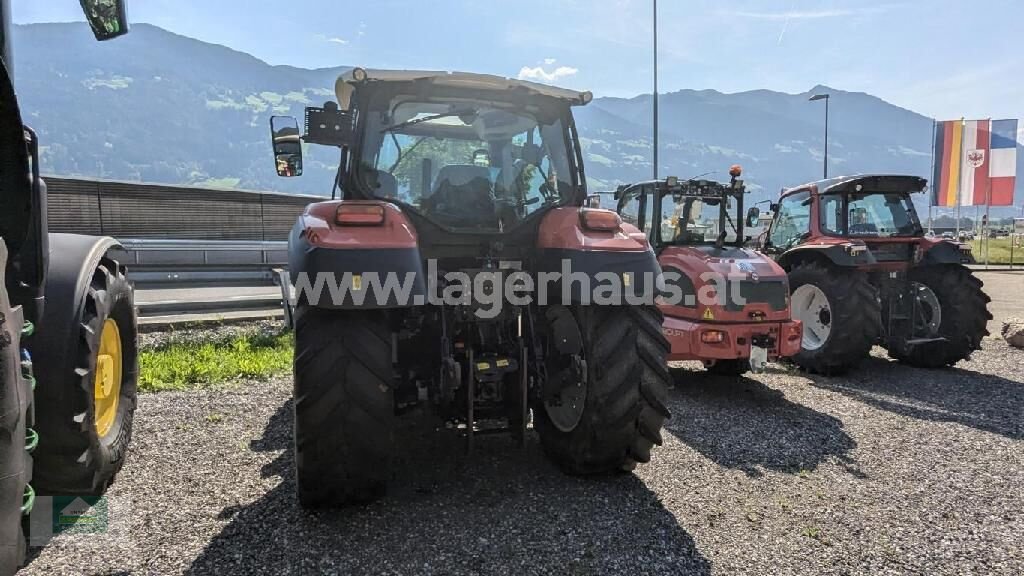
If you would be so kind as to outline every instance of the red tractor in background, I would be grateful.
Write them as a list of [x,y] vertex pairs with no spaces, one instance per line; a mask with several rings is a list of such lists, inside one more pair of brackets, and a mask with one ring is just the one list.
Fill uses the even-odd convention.
[[987,309],[989,298],[982,290],[983,283],[964,265],[975,263],[968,245],[937,238],[926,238],[910,195],[924,190],[928,182],[921,177],[896,175],[858,175],[810,183],[783,191],[778,204],[773,204],[773,222],[760,241],[762,250],[776,259],[789,276],[793,315],[804,323],[800,350],[793,360],[807,370],[826,374],[843,372],[867,357],[874,343],[885,347],[891,357],[912,365],[932,368],[952,365],[979,349],[991,316]]
[[756,224],[760,210],[751,208],[744,218],[744,187],[739,166],[732,166],[729,185],[706,180],[680,180],[673,178],[621,186],[616,193],[619,214],[626,220],[646,232],[663,272],[665,285],[659,305],[665,316],[663,330],[670,343],[669,361],[701,360],[710,372],[729,375],[740,375],[750,370],[761,371],[767,361],[790,356],[798,352],[801,333],[800,323],[790,318],[789,289],[785,271],[769,258],[745,246],[744,227]]

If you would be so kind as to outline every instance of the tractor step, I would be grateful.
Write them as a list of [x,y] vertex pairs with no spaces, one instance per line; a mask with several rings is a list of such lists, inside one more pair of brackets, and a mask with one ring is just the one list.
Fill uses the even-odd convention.
[[33,509],[36,499],[36,494],[31,485],[27,484],[26,483],[22,502],[21,511],[23,516],[29,515]]
[[919,345],[935,342],[945,342],[947,339],[943,337],[938,337],[936,338],[925,338],[911,339],[904,342],[904,345],[909,347]]

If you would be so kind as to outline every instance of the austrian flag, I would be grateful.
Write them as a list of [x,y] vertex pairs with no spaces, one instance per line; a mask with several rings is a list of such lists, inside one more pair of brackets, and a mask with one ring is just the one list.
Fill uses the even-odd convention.
[[1015,118],[1011,120],[994,120],[991,124],[991,143],[989,165],[990,206],[1013,206],[1017,158],[1017,130],[1018,122]]
[[970,120],[964,122],[962,144],[960,195],[959,205],[963,206],[986,205],[986,195],[989,189],[990,141],[989,120]]

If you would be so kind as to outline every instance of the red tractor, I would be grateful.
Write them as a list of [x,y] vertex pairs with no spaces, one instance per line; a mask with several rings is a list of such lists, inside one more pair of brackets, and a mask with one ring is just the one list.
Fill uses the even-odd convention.
[[772,224],[761,240],[763,251],[773,256],[789,275],[793,316],[803,322],[801,349],[793,361],[810,372],[839,373],[856,365],[876,343],[885,347],[891,357],[919,367],[939,367],[952,365],[979,349],[991,316],[987,309],[989,298],[982,290],[983,283],[964,265],[975,262],[967,244],[925,236],[910,195],[925,190],[927,180],[912,176],[886,175],[863,175],[826,180],[785,190],[775,206]]
[[730,170],[731,182],[727,185],[705,180],[679,180],[675,178],[621,186],[616,193],[618,213],[645,232],[658,257],[664,279],[663,293],[659,303],[665,317],[663,331],[670,343],[669,361],[700,360],[714,374],[739,375],[751,370],[760,372],[767,361],[790,356],[798,352],[801,330],[799,322],[790,319],[789,288],[785,271],[770,259],[744,246],[744,227],[756,224],[758,209],[752,208],[743,218],[745,189],[738,165]]
[[[298,295],[295,314],[294,406],[297,491],[303,507],[323,507],[368,500],[380,494],[390,478],[397,415],[428,411],[464,434],[469,448],[477,434],[503,430],[524,442],[530,420],[547,455],[569,473],[588,474],[627,469],[649,460],[652,446],[660,443],[668,381],[662,315],[654,304],[659,267],[643,235],[612,211],[584,207],[587,196],[582,157],[571,108],[590,102],[591,94],[480,74],[353,69],[338,79],[337,101],[306,110],[304,132],[292,117],[270,119],[276,165],[281,176],[301,175],[303,144],[335,146],[340,156],[335,185],[342,199],[311,204],[295,224],[289,240],[289,271]],[[622,288],[619,293],[590,290],[596,285]]]

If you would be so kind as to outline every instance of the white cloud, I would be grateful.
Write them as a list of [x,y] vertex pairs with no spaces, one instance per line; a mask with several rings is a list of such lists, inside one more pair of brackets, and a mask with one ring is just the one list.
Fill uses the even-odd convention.
[[859,16],[882,13],[887,11],[891,8],[890,4],[877,6],[852,9],[793,10],[774,12],[740,11],[720,11],[719,15],[727,17],[736,17],[763,20],[788,22],[794,20],[815,20]]
[[554,82],[560,79],[574,75],[578,72],[577,68],[566,66],[560,66],[550,71],[546,71],[542,66],[533,67],[523,66],[519,72],[518,78],[522,80],[531,80],[545,82]]
[[334,36],[334,37],[323,34],[313,34],[313,39],[320,42],[324,42],[336,44],[341,45],[348,45],[350,41],[343,38]]
[[556,59],[554,58],[546,58],[542,61],[545,65],[550,66],[556,63]]

